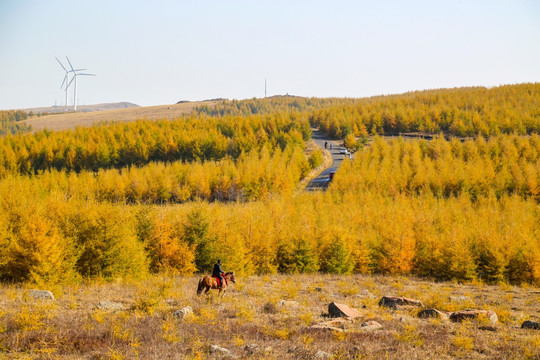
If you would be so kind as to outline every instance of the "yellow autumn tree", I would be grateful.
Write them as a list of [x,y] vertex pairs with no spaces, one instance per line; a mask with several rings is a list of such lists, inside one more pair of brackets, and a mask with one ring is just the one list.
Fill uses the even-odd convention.
[[161,216],[156,218],[152,227],[151,234],[146,242],[145,248],[149,255],[150,263],[150,270],[155,273],[163,272],[176,274],[184,274],[188,275],[192,274],[197,270],[195,264],[195,245],[190,245],[181,239],[179,234],[175,233],[171,223],[166,219]]
[[73,249],[69,240],[62,236],[55,225],[40,215],[34,213],[31,217],[27,218],[24,226],[20,227],[13,235],[13,240],[7,254],[8,261],[4,268],[4,277],[13,281],[28,281],[38,284],[55,284],[64,281],[72,280],[75,276],[73,269],[73,265],[75,258]]

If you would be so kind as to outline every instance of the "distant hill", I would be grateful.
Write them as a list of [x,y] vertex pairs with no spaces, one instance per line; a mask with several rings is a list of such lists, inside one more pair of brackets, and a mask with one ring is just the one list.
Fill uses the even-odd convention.
[[[216,101],[203,101],[199,102],[186,102],[178,104],[164,105],[143,107],[126,102],[120,103],[91,105],[79,107],[77,112],[53,112],[47,115],[39,116],[35,116],[20,122],[30,125],[34,131],[45,129],[52,130],[57,130],[72,129],[78,126],[91,126],[97,123],[107,121],[133,121],[139,119],[155,120],[156,119],[172,119],[192,112],[195,107],[203,105],[210,107],[215,105]],[[40,113],[39,109],[50,109],[48,108],[25,109],[28,111],[32,110],[35,113]]]
[[[140,106],[129,102],[118,102],[116,103],[107,103],[92,105],[79,105],[76,112],[86,112],[101,111],[130,108],[137,107]],[[49,107],[43,107],[24,109],[23,111],[36,113],[61,113],[72,112],[72,106],[64,107],[66,106],[53,106]]]

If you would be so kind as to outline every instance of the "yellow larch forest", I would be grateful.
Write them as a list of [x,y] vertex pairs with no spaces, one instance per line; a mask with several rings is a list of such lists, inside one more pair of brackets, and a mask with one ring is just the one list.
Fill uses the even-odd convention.
[[[87,279],[143,278],[153,273],[188,274],[211,271],[210,265],[219,258],[239,275],[320,272],[342,274],[357,273],[412,274],[432,279],[540,284],[540,84],[524,84],[490,88],[444,89],[362,99],[312,99],[289,97],[220,102],[214,107],[205,106],[175,120],[112,123],[66,131],[11,134],[0,137],[0,277],[1,281],[43,283],[78,282]],[[353,161],[345,160],[326,192],[302,193],[295,191],[297,185],[320,161],[320,152],[307,156],[303,149],[311,133],[310,126],[318,127],[356,151]],[[435,135],[433,140],[386,138],[406,131]],[[13,113],[4,118],[16,123]]]

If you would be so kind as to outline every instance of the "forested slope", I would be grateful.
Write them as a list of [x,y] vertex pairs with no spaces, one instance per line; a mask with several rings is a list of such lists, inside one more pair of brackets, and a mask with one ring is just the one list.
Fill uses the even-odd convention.
[[[14,282],[55,283],[88,279],[142,278],[152,274],[186,274],[211,271],[211,265],[218,258],[238,274],[309,273],[318,271],[337,274],[368,273],[415,275],[442,280],[500,282],[540,284],[540,212],[539,207],[540,159],[538,83],[486,88],[446,89],[364,99],[307,99],[287,97],[220,103],[215,110],[200,108],[197,113],[172,120],[109,124],[67,131],[11,135],[0,138],[0,280]],[[303,151],[310,134],[310,122],[338,137],[370,137],[369,145],[360,147],[352,161],[346,159],[326,193],[295,194],[293,189],[314,165]],[[437,136],[434,141],[389,139],[369,135],[404,131],[421,131],[471,137],[465,141]]]

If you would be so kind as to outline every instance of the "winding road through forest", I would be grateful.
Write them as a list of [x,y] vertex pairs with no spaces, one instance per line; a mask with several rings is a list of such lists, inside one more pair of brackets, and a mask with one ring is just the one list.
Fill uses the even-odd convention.
[[[329,174],[332,172],[336,172],[346,155],[340,154],[340,149],[342,148],[337,141],[330,138],[323,132],[319,130],[312,129],[312,140],[319,146],[323,149],[325,148],[325,141],[328,145],[327,149],[330,153],[333,161],[332,165],[323,171],[314,179],[306,186],[305,190],[308,191],[321,190],[325,190],[330,183],[329,178]],[[333,147],[330,150],[330,144]]]

